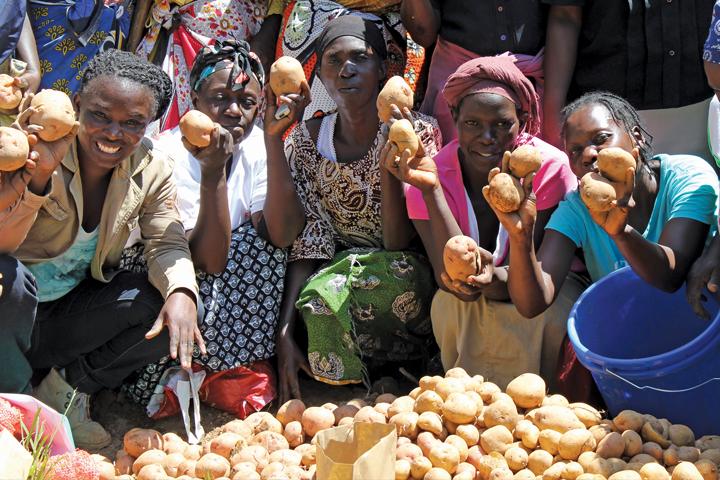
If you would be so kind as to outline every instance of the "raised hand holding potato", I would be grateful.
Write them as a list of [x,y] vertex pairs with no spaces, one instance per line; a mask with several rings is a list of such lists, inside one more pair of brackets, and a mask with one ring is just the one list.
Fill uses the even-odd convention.
[[[537,217],[536,200],[532,185],[536,172],[532,171],[525,177],[522,186],[521,184],[523,199],[516,209],[508,212],[499,209],[493,198],[490,194],[490,185],[484,186],[483,191],[484,197],[495,213],[503,226],[511,236],[524,233],[532,237],[534,225]],[[511,156],[510,152],[505,152],[502,163],[502,171],[497,168],[492,169],[489,174],[489,181],[491,184],[494,178],[502,173],[508,174],[510,170],[510,160]],[[517,188],[515,182],[513,182],[514,188]]]
[[202,148],[210,145],[212,132],[215,126],[210,118],[205,114],[198,110],[191,110],[183,116],[179,123],[179,127],[185,139],[193,146]]
[[[283,56],[273,63],[270,70],[270,75],[269,82],[274,95],[279,98],[284,95],[296,94],[300,91],[302,84],[305,80],[305,75],[301,63],[293,57]],[[278,120],[290,114],[290,109],[288,104],[284,104],[278,108],[274,115]]]

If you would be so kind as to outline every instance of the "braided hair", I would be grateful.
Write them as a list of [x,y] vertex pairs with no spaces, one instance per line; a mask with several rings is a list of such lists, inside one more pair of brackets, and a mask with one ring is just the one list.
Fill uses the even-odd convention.
[[166,73],[159,67],[151,63],[144,58],[135,54],[114,49],[111,49],[94,57],[88,64],[84,72],[78,94],[82,97],[90,84],[95,78],[105,75],[111,77],[127,79],[144,86],[150,90],[155,100],[155,114],[154,119],[160,118],[165,112],[170,102],[173,91],[172,81]]
[[587,106],[594,105],[599,105],[605,107],[610,114],[613,120],[620,126],[633,138],[636,138],[633,131],[637,126],[643,138],[639,143],[639,155],[644,164],[647,165],[647,161],[652,157],[652,137],[643,126],[643,120],[636,110],[628,101],[621,97],[612,93],[604,91],[596,91],[585,94],[568,105],[562,110],[562,132],[564,136],[568,118],[579,110]]

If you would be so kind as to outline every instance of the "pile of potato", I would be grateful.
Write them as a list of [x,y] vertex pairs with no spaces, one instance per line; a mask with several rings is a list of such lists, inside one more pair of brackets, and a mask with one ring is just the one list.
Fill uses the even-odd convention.
[[293,400],[283,405],[275,417],[265,412],[251,414],[246,420],[234,420],[204,440],[203,446],[190,446],[174,434],[161,435],[153,430],[132,430],[125,436],[125,448],[118,453],[113,473],[107,466],[101,479],[131,480],[134,473],[141,480],[210,478],[240,480],[313,479],[315,474],[316,434],[322,430],[355,422],[388,423],[397,426],[396,480],[640,480],[717,480],[720,461],[720,436],[706,436],[696,441],[693,433],[688,427],[632,411],[624,411],[612,420],[603,419],[597,409],[582,403],[571,404],[561,395],[546,396],[545,382],[535,374],[523,374],[511,382],[504,394],[498,386],[478,375],[471,377],[462,369],[453,368],[443,377],[422,377],[420,385],[407,396],[379,395],[373,407],[357,399],[339,407],[333,404],[306,408],[301,401]]

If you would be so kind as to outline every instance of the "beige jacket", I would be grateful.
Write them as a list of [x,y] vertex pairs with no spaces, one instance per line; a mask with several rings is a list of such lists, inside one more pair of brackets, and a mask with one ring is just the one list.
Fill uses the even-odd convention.
[[[123,248],[132,229],[138,225],[146,246],[144,253],[148,263],[150,281],[166,298],[175,289],[186,288],[198,295],[193,264],[181,219],[176,207],[176,188],[172,178],[173,163],[170,158],[154,149],[150,139],[145,138],[136,152],[116,167],[110,182],[99,226],[98,244],[91,265],[92,277],[107,284],[117,274]],[[34,264],[55,259],[65,253],[75,242],[83,215],[82,192],[76,145],[74,141],[68,152],[53,174],[46,196],[37,196],[26,189],[21,198],[0,214],[0,253],[10,254],[25,264]]]

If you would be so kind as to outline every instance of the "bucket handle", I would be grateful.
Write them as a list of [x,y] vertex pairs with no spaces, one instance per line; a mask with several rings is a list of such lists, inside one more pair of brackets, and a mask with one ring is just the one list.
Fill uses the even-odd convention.
[[620,376],[609,369],[605,367],[605,371],[612,376],[617,378],[640,390],[647,389],[663,393],[681,393],[691,391],[701,387],[709,383],[720,379],[720,378],[713,378],[706,381],[696,386],[685,389],[676,390],[672,390],[660,389],[649,386],[639,386]]

